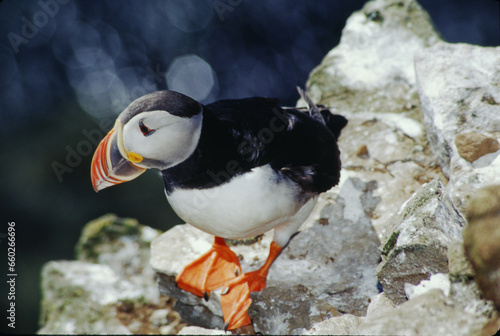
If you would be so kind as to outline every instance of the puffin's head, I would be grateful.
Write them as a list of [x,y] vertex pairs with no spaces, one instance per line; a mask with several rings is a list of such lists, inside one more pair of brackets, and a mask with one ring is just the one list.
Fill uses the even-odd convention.
[[202,113],[202,105],[196,101],[180,93],[165,90],[151,93],[136,99],[119,115],[113,128],[103,139],[94,153],[91,165],[91,176],[94,189],[97,192],[107,187],[131,180],[143,173],[146,169],[155,168],[162,170],[174,166],[188,158],[196,148],[201,133]]

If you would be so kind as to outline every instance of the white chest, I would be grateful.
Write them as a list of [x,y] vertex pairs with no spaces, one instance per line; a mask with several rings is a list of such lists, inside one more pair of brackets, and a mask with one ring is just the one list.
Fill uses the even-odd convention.
[[176,213],[188,223],[208,233],[226,238],[243,238],[260,234],[269,230],[291,218],[302,206],[303,202],[298,200],[299,187],[285,182],[279,182],[273,177],[274,173],[269,165],[254,169],[250,172],[234,178],[231,182],[210,189],[192,190],[178,189],[166,197]]

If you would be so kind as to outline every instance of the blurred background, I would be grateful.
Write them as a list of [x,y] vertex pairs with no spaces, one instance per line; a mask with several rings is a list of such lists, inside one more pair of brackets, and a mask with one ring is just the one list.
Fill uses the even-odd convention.
[[[164,231],[181,222],[171,210],[164,196],[162,181],[157,172],[148,172],[136,180],[95,194],[90,183],[89,165],[97,142],[111,128],[117,115],[134,99],[149,92],[162,89],[173,89],[187,94],[205,104],[220,99],[256,96],[279,97],[284,105],[294,105],[298,98],[295,87],[304,86],[309,73],[339,41],[342,28],[349,15],[363,6],[365,0],[340,1],[252,0],[205,0],[111,1],[43,0],[38,1],[0,0],[0,195],[1,213],[0,236],[0,270],[7,275],[7,222],[16,222],[16,330],[6,327],[7,288],[3,279],[0,288],[1,316],[0,331],[32,334],[38,329],[40,269],[49,260],[74,258],[74,248],[84,223],[109,212],[125,217],[133,217],[145,224]],[[499,2],[492,0],[423,0],[419,3],[428,11],[444,40],[490,46],[500,46]]]

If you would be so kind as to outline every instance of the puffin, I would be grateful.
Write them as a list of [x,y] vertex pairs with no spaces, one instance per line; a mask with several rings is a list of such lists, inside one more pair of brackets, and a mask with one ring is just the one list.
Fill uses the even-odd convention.
[[[341,170],[340,152],[337,143],[341,130],[347,123],[347,119],[331,112],[323,106],[314,104],[301,88],[297,89],[307,104],[305,108],[281,107],[278,99],[258,97],[222,100],[205,105],[181,93],[169,90],[152,92],[136,99],[120,113],[113,127],[96,148],[91,165],[91,180],[95,192],[136,178],[148,169],[158,169],[163,179],[166,198],[173,209],[181,219],[195,227],[214,236],[214,242],[210,250],[186,266],[176,277],[177,285],[182,289],[207,300],[211,291],[221,288],[221,306],[226,330],[232,330],[252,324],[247,311],[252,301],[249,294],[264,289],[269,269],[282,250],[312,212],[319,195],[338,184]],[[242,239],[257,236],[274,229],[268,257],[263,265],[255,271],[243,273],[238,257],[227,245],[225,239]]]

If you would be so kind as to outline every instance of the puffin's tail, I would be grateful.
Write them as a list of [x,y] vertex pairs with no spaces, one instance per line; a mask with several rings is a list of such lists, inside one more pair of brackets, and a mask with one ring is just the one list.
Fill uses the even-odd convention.
[[309,114],[313,119],[317,120],[326,126],[338,140],[342,129],[346,126],[348,122],[346,118],[340,115],[332,114],[330,110],[323,106],[314,104],[308,95],[299,87],[297,87],[300,97],[305,101],[308,106],[308,110]]

